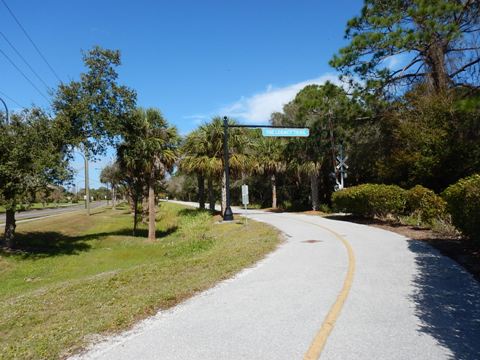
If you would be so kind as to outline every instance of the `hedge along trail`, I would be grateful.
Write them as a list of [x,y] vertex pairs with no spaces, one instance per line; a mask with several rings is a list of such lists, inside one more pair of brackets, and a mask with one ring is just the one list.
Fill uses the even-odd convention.
[[356,186],[347,188],[337,192],[332,195],[333,206],[336,211],[352,213],[353,215],[367,218],[384,217],[390,214],[396,216],[403,214],[406,206],[407,191],[395,185],[373,184],[363,184]]
[[436,220],[443,220],[447,218],[446,205],[445,200],[431,190],[419,185],[407,190],[401,188],[395,185],[371,184],[362,184],[362,185],[350,187],[333,194],[332,199],[335,210],[348,213],[366,218],[371,218],[378,217],[383,218],[388,215],[392,215],[397,217],[401,215],[409,215],[417,218],[419,222],[431,225]]
[[467,237],[475,241],[480,245],[480,174],[476,174],[469,177],[461,179],[456,183],[450,186],[442,193],[442,197],[447,201],[447,209],[452,218],[453,225]]

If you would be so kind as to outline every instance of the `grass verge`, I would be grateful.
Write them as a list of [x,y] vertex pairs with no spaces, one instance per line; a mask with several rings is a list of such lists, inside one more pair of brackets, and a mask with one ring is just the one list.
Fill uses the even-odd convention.
[[236,223],[216,225],[216,218],[206,212],[185,208],[179,205],[162,203],[158,216],[158,241],[149,243],[145,238],[146,230],[141,227],[139,236],[131,237],[131,216],[126,209],[112,210],[96,210],[92,217],[76,213],[18,225],[19,252],[0,254],[0,359],[48,359],[63,358],[85,346],[93,334],[107,334],[128,328],[137,321],[173,305],[253,264],[275,248],[280,241],[277,231],[261,223],[250,221],[248,227]]

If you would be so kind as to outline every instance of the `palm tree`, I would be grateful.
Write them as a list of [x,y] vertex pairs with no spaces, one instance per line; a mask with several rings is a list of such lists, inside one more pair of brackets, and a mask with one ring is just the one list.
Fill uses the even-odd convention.
[[[211,188],[210,161],[207,152],[207,144],[205,136],[205,132],[200,131],[198,128],[187,136],[181,148],[181,156],[179,164],[179,167],[183,172],[197,175],[198,187],[198,200],[200,209],[205,209],[205,178],[207,177],[209,181],[209,195],[211,195],[213,191]],[[215,200],[210,197],[210,210],[214,205]]]
[[[223,151],[224,141],[224,134],[223,119],[219,117],[214,117],[211,122],[202,125],[188,136],[183,145],[182,150],[182,157],[180,163],[180,168],[187,173],[195,173],[199,178],[199,185],[205,177],[207,181],[209,200],[209,206],[211,211],[215,211],[215,201],[213,185],[215,178],[222,178],[221,182],[222,192],[222,215],[226,205],[226,179],[224,171],[224,155]],[[244,153],[249,143],[244,131],[239,129],[230,129],[229,134],[230,166],[233,176],[250,167],[250,157]],[[204,197],[202,186],[199,186],[199,198],[201,205]]]
[[112,192],[112,208],[115,209],[116,205],[116,195],[117,197],[116,191],[121,179],[120,167],[117,161],[113,163],[108,165],[103,168],[100,175],[100,181],[106,184],[110,184]]
[[270,177],[272,193],[272,208],[277,209],[277,191],[276,182],[278,174],[286,170],[286,164],[284,158],[284,142],[280,139],[276,139],[261,137],[255,142],[255,155],[256,171],[262,174],[265,174]]
[[292,171],[296,172],[299,176],[304,175],[308,176],[310,180],[311,194],[311,198],[312,210],[317,211],[320,205],[319,194],[319,178],[320,172],[322,165],[322,161],[311,159],[304,159],[306,160],[298,159],[293,159],[288,163],[288,168]]
[[[226,175],[224,169],[224,130],[223,119],[220,117],[214,117],[211,122],[203,125],[198,129],[205,134],[202,136],[205,142],[205,152],[206,156],[205,161],[208,165],[209,173],[212,175],[209,181],[209,189],[211,189],[211,179],[213,176],[222,177],[221,184],[221,213],[223,214],[226,207]],[[236,128],[232,128],[229,132],[228,137],[230,155],[229,164],[233,176],[252,167],[251,158],[246,154],[246,150],[250,144],[244,130]],[[230,124],[236,124],[231,119]]]
[[143,157],[136,145],[135,141],[132,137],[128,137],[125,141],[120,144],[117,149],[117,159],[121,172],[121,182],[123,183],[131,201],[134,215],[133,234],[134,237],[136,234],[138,219],[138,203],[144,193],[145,182],[144,173],[145,164],[143,161]]
[[145,187],[148,189],[148,207],[149,211],[148,232],[148,239],[154,242],[156,229],[155,186],[157,182],[165,177],[166,173],[172,171],[174,165],[177,157],[177,148],[179,139],[176,128],[169,126],[159,110],[151,108],[145,110],[140,108],[135,110],[132,119],[134,131],[125,135],[125,141],[119,148],[119,154],[121,157],[121,162],[126,170],[130,169],[132,174],[131,181],[135,190],[135,215],[134,230],[136,226],[136,217],[138,200]]

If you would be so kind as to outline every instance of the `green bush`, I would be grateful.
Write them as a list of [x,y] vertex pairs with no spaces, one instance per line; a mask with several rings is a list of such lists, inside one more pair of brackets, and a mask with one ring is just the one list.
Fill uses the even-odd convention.
[[333,210],[350,213],[354,215],[368,218],[379,217],[385,217],[388,215],[400,216],[404,211],[406,203],[406,190],[394,185],[372,184],[364,184],[351,187],[335,192],[332,196]]
[[329,206],[327,205],[329,204],[323,204],[323,203],[319,205],[318,208],[319,211],[325,213],[331,213],[331,210]]
[[472,176],[462,179],[447,188],[442,195],[447,202],[447,209],[451,215],[452,219],[453,225],[465,235],[470,238],[475,240],[480,241],[480,173]]
[[407,191],[406,206],[406,210],[411,216],[415,217],[422,223],[429,224],[433,224],[435,220],[444,219],[446,214],[446,202],[431,190],[417,184],[416,186]]

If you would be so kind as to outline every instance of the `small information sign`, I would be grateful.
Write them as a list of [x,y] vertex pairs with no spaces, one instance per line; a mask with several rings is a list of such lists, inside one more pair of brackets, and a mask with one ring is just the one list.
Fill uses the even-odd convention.
[[242,185],[242,204],[244,205],[248,205],[249,203],[248,185]]

